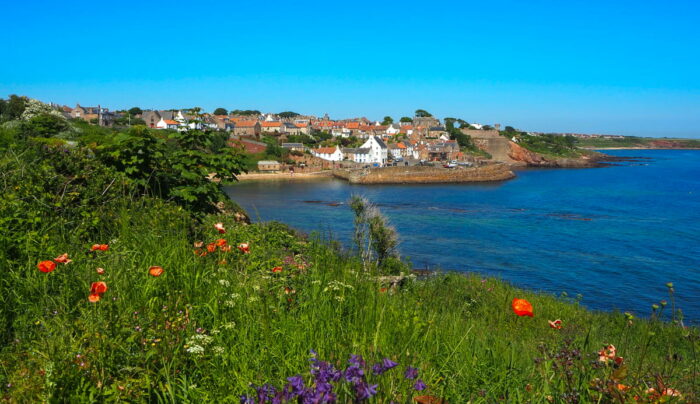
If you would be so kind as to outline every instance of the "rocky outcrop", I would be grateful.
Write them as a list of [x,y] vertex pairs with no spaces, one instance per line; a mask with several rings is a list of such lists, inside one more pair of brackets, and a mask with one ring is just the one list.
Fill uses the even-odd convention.
[[563,168],[578,168],[599,167],[605,155],[593,152],[588,152],[578,157],[569,158],[565,157],[549,157],[529,150],[511,141],[509,142],[510,150],[508,154],[512,164],[517,166],[540,167]]
[[339,178],[345,179],[354,184],[394,184],[417,183],[458,183],[500,181],[507,180],[515,177],[515,175],[506,164],[489,164],[481,167],[447,169],[436,167],[417,166],[405,167],[389,167],[353,170],[336,170],[332,173]]

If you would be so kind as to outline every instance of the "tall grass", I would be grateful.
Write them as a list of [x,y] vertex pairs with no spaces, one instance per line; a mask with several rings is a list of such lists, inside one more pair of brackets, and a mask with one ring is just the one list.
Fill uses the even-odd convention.
[[[570,301],[516,289],[501,281],[470,275],[442,274],[419,280],[409,279],[399,287],[385,289],[373,273],[367,273],[359,259],[329,248],[325,243],[301,238],[275,222],[244,226],[226,222],[229,232],[220,236],[212,226],[217,217],[209,217],[202,227],[193,227],[187,214],[168,204],[145,202],[120,208],[115,227],[104,234],[94,234],[94,243],[110,243],[109,251],[88,252],[90,244],[54,228],[43,255],[34,257],[24,264],[2,268],[4,304],[12,304],[8,342],[0,352],[0,379],[4,399],[16,402],[46,401],[59,402],[122,401],[175,402],[238,402],[240,395],[252,392],[250,384],[282,384],[289,375],[308,374],[309,350],[341,367],[351,354],[361,354],[371,362],[387,357],[405,366],[416,366],[429,389],[422,393],[452,402],[607,402],[649,398],[648,387],[659,391],[659,382],[684,394],[667,399],[697,401],[697,330],[655,320],[630,319],[623,314],[590,312]],[[381,379],[376,402],[410,402],[412,397],[404,389],[402,370]],[[597,351],[613,343],[624,360],[624,378],[618,366],[599,363]],[[193,242],[211,242],[222,236],[234,249],[197,256]],[[37,270],[35,263],[67,252],[74,261],[46,274]],[[535,317],[516,317],[509,305],[514,297],[526,298],[534,305]],[[105,280],[109,289],[98,303],[87,301],[91,282]],[[148,269],[155,264],[165,268],[161,277],[149,276]],[[562,319],[563,329],[551,329],[547,320]],[[240,242],[250,244],[249,255],[235,248]],[[275,266],[282,266],[282,272],[271,272]],[[104,268],[104,275],[96,274],[97,267]]]

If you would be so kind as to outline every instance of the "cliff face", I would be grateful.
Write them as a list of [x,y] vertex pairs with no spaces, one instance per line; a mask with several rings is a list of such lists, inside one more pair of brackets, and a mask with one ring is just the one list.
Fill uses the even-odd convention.
[[583,168],[599,166],[600,154],[593,154],[572,158],[559,157],[555,158],[547,157],[543,155],[526,149],[516,143],[509,141],[510,151],[507,156],[512,160],[512,164],[523,166],[538,167],[573,168]]
[[516,177],[506,164],[491,164],[480,167],[447,169],[443,168],[418,166],[408,167],[389,167],[359,170],[334,170],[334,176],[345,179],[354,184],[389,184],[412,183],[457,183],[499,181],[507,180]]

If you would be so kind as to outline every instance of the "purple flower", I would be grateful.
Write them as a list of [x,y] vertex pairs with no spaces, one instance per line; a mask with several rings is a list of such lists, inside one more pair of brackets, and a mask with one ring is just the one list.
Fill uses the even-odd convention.
[[406,369],[405,374],[404,373],[405,378],[411,380],[415,379],[418,375],[418,370],[419,369],[408,366]]
[[420,379],[418,379],[414,384],[414,389],[418,391],[421,391],[427,388],[426,384]]
[[398,363],[394,362],[387,358],[384,358],[382,362],[382,364],[385,370],[388,370],[398,366]]
[[372,370],[373,374],[378,375],[379,375],[383,374],[385,370],[384,366],[380,363],[376,363],[378,364],[373,365]]
[[367,399],[371,397],[377,393],[377,385],[370,385],[363,381],[359,381],[361,382],[355,383],[354,387],[356,395],[356,400],[363,400]]
[[346,381],[351,382],[357,382],[361,381],[364,375],[364,371],[359,366],[353,365],[347,368],[345,372],[345,377]]
[[365,362],[362,356],[360,355],[355,355],[353,354],[348,361],[351,364],[355,365],[359,367],[363,367],[365,366]]
[[246,395],[242,395],[240,398],[240,403],[243,404],[255,404],[255,399]]
[[303,377],[301,375],[297,375],[295,376],[286,378],[289,382],[290,389],[291,393],[295,395],[295,396],[300,395],[303,391],[305,386],[304,385]]

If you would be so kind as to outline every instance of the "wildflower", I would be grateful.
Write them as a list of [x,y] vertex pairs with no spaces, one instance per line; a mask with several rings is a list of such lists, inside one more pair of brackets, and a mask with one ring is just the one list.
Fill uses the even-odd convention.
[[98,302],[100,299],[101,298],[99,294],[90,294],[88,297],[89,302],[94,303]]
[[412,380],[417,378],[418,376],[418,370],[419,369],[408,366],[405,371],[404,376],[407,379]]
[[200,248],[198,248],[194,250],[194,254],[200,257],[202,257],[206,256],[208,252],[207,251]]
[[193,243],[193,245],[195,248],[199,248],[203,247],[204,244],[203,241],[197,241]]
[[96,270],[97,274],[102,275],[105,273],[105,269],[100,267],[99,266]]
[[238,245],[238,249],[242,252],[246,254],[250,252],[249,244],[247,243],[242,243]]
[[597,361],[607,363],[610,359],[618,365],[622,363],[624,359],[616,355],[616,348],[613,344],[608,345],[598,352],[599,357]]
[[230,282],[228,280],[224,279],[220,279],[219,282],[221,285],[226,287],[230,286]]
[[283,268],[280,266],[277,266],[273,267],[271,271],[274,273],[278,273],[282,272]]
[[219,223],[214,224],[214,228],[221,234],[227,233],[224,227],[223,223],[219,222]]
[[388,288],[384,287],[380,288],[379,291],[380,293],[384,293],[388,291]]
[[354,385],[354,389],[355,387],[356,399],[359,400],[364,400],[370,398],[376,394],[378,385],[370,385],[364,381],[360,381]]
[[68,253],[65,253],[53,259],[57,263],[69,264],[68,263],[72,262],[72,260],[68,258]]
[[667,301],[666,300],[662,300],[659,302],[662,307],[666,307],[667,303]]
[[417,391],[421,391],[427,388],[426,384],[420,379],[418,379],[414,384],[414,389]]
[[149,273],[151,276],[158,277],[164,272],[163,268],[159,266],[151,266],[149,269]]
[[559,319],[557,319],[553,321],[548,321],[549,324],[551,328],[557,329],[561,329],[562,327],[562,321]]
[[295,290],[289,287],[285,287],[284,292],[286,294],[294,294],[295,292]]
[[44,260],[46,261],[41,261],[37,266],[40,271],[44,273],[49,273],[56,269],[56,263],[52,261],[48,260]]
[[91,284],[91,288],[90,290],[91,294],[97,294],[101,295],[105,293],[106,292],[108,288],[106,283],[102,281],[97,281],[99,282],[94,282]]
[[530,302],[525,299],[514,298],[512,302],[512,308],[516,315],[521,316],[527,316],[534,317],[533,308]]
[[222,239],[217,239],[215,242],[216,246],[221,247],[225,246],[227,245],[227,241],[225,239],[221,238]]
[[211,253],[215,252],[217,247],[216,244],[217,243],[208,243],[206,249],[207,247],[207,251]]
[[220,247],[220,250],[226,252],[227,252],[231,251],[232,247],[233,246],[227,245]]
[[106,251],[109,249],[109,245],[107,244],[95,244],[91,246],[91,251],[98,251],[96,250],[102,251]]

